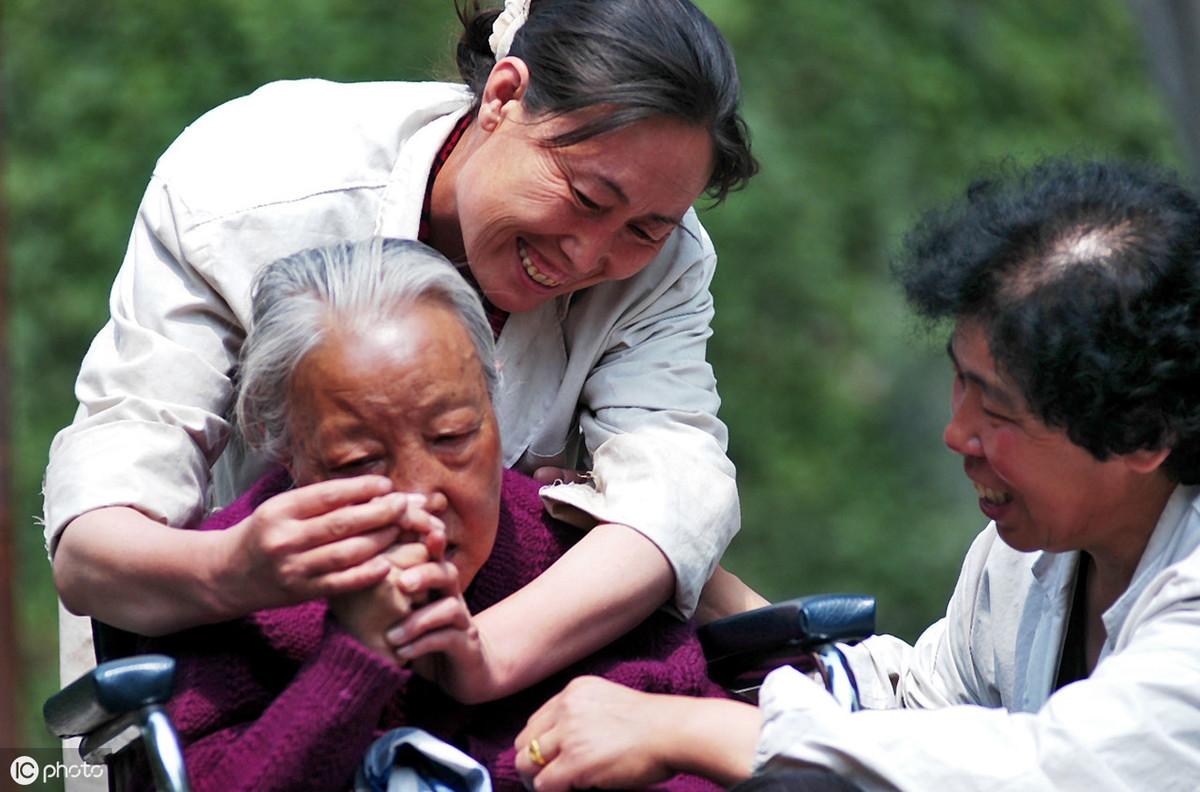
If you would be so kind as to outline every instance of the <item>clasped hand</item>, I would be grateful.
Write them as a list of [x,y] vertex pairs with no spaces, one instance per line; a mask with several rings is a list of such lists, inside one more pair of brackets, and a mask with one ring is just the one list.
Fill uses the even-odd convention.
[[[388,478],[370,475],[311,483],[266,499],[250,516],[227,531],[227,558],[222,565],[230,580],[218,588],[230,596],[223,609],[235,614],[326,598],[334,617],[358,642],[395,662],[409,662],[440,651],[456,655],[463,669],[482,665],[482,646],[462,595],[456,568],[443,558],[446,542],[444,524],[430,510],[423,495],[395,492]],[[417,669],[431,678],[439,677],[434,660]]]
[[414,662],[417,671],[434,680],[448,657],[470,665],[472,660],[482,662],[482,645],[463,596],[457,568],[444,558],[446,539],[444,527],[438,519],[427,511],[424,496],[407,494],[407,507],[400,517],[398,541],[380,554],[390,568],[383,579],[369,587],[328,597],[330,610],[341,625],[362,644],[386,658],[399,663]]

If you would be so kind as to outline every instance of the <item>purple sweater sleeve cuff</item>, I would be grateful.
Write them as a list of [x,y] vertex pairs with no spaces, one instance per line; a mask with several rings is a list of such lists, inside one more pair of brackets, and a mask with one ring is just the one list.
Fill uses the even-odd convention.
[[386,660],[360,643],[341,627],[331,615],[326,615],[324,638],[304,672],[312,673],[313,694],[342,702],[345,707],[375,707],[382,710],[382,705],[402,688],[411,676],[411,671]]
[[195,741],[186,752],[189,773],[195,790],[231,790],[273,788],[339,789],[349,787],[356,767],[376,733],[382,709],[401,693],[412,673],[394,666],[364,647],[327,616],[323,640],[292,681],[256,720],[222,729]]

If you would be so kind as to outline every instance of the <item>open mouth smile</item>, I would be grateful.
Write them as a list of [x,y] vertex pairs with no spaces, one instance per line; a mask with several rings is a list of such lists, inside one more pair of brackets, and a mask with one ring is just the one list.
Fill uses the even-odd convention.
[[532,262],[529,257],[524,240],[518,239],[517,244],[518,250],[523,268],[527,275],[538,284],[551,288],[556,288],[563,284],[542,272]]
[[993,505],[1003,505],[1012,502],[1013,498],[1012,494],[1008,492],[1000,491],[985,487],[977,482],[972,482],[979,497],[984,501]]

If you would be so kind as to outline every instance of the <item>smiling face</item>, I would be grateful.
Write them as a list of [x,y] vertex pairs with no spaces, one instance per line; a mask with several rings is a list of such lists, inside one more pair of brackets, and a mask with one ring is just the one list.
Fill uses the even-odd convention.
[[419,493],[429,498],[427,508],[446,524],[448,558],[458,569],[462,586],[467,586],[490,554],[498,523],[501,470],[499,434],[480,364],[471,340],[451,310],[432,301],[409,307],[403,315],[359,333],[336,331],[304,358],[292,377],[289,401],[289,431],[292,438],[290,470],[297,486],[338,477],[373,474],[389,476],[397,491]]
[[546,146],[547,139],[576,127],[580,119],[567,116],[540,121],[527,115],[520,101],[511,100],[492,107],[485,103],[452,174],[452,196],[435,188],[435,224],[439,197],[453,204],[454,224],[473,275],[492,304],[511,312],[528,311],[553,298],[605,281],[627,278],[639,272],[654,258],[706,185],[711,170],[712,146],[708,131],[666,118],[648,119],[567,147]]
[[952,399],[952,417],[944,432],[945,443],[964,458],[964,471],[976,488],[981,510],[995,522],[999,537],[1014,549],[1061,551],[1083,549],[1095,554],[1139,555],[1163,505],[1155,500],[1166,482],[1165,475],[1158,469],[1165,452],[1138,452],[1101,461],[1070,441],[1064,431],[1047,426],[1030,412],[1018,389],[998,371],[983,330],[971,321],[958,325],[949,349],[955,372]]

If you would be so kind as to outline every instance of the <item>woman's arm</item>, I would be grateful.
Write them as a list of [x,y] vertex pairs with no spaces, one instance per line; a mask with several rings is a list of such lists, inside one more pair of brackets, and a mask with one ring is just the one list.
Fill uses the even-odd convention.
[[[697,623],[706,624],[717,619],[770,605],[770,601],[744,583],[740,578],[718,565],[704,587],[694,617]],[[587,472],[556,467],[543,467],[533,471],[533,477],[545,486],[557,483],[581,483],[588,480]]]
[[739,577],[718,566],[704,588],[694,617],[697,623],[706,624],[717,619],[767,606],[770,602],[743,582]]
[[[919,639],[914,652],[896,671],[900,709],[847,713],[829,705],[829,696],[811,680],[787,669],[771,673],[759,694],[764,722],[756,760],[763,764],[776,758],[828,767],[851,780],[869,779],[915,789],[991,790],[999,788],[1049,792],[1061,789],[1115,790],[1190,788],[1200,775],[1200,732],[1178,725],[1195,723],[1200,706],[1200,663],[1194,650],[1200,639],[1200,555],[1172,565],[1129,602],[1111,645],[1088,678],[1063,687],[1044,700],[1048,684],[1014,679],[1046,672],[1044,664],[1028,659],[1047,619],[1034,630],[1016,631],[1017,623],[1047,606],[1043,586],[1030,571],[1032,556],[1009,549],[988,527],[973,544],[946,618]],[[957,628],[962,638],[946,637]]]
[[[448,633],[435,644],[412,638],[424,630],[412,624],[408,633],[394,633],[392,637],[404,660],[434,651],[449,652],[448,662],[438,663],[437,683],[450,695],[466,704],[490,701],[519,691],[593,652],[632,629],[665,603],[675,587],[671,567],[657,546],[640,533],[626,526],[607,524],[593,528],[544,573],[522,589],[474,617],[475,632]],[[719,569],[712,599],[700,601],[710,619],[769,604],[730,573]],[[464,626],[460,621],[451,625],[459,630]]]
[[[243,335],[241,323],[254,265],[247,260],[227,259],[217,271],[202,274],[184,238],[194,222],[167,178],[156,172],[147,188],[132,229],[129,246],[110,293],[109,320],[93,340],[81,364],[74,391],[80,403],[74,421],[54,437],[45,479],[45,525],[47,545],[55,555],[61,531],[84,515],[102,508],[135,505],[148,521],[177,527],[194,526],[201,521],[212,467],[231,433],[225,414],[234,391],[231,376]],[[119,525],[127,529],[151,527],[126,516]],[[106,517],[76,523],[76,530],[105,524]],[[122,548],[131,556],[138,556],[140,542]],[[122,575],[119,565],[111,574]]]
[[[499,671],[491,692],[505,695],[520,690],[602,647],[641,622],[669,599],[675,583],[669,564],[658,548],[640,533],[622,525],[598,525],[590,531],[545,572],[521,590],[479,614],[475,621],[495,660],[491,666]],[[513,641],[512,636],[524,636],[521,642]]]
[[[355,94],[354,122],[302,126],[324,142],[333,134],[343,143],[326,152],[338,162],[325,169],[296,169],[294,153],[312,146],[291,121],[308,115],[315,101],[345,102],[348,94],[331,83],[277,84],[222,106],[190,125],[159,159],[132,226],[129,244],[109,297],[109,320],[91,343],[74,387],[79,403],[74,422],[55,436],[45,477],[45,534],[52,556],[57,556],[60,532],[70,524],[81,562],[103,567],[77,570],[56,562],[56,577],[73,590],[72,578],[91,578],[139,591],[134,576],[147,574],[145,594],[188,592],[160,600],[149,622],[157,631],[230,615],[209,605],[219,594],[198,581],[191,546],[150,531],[197,526],[214,487],[212,470],[233,431],[226,416],[235,389],[231,378],[250,313],[250,285],[258,267],[297,250],[329,243],[329,228],[336,228],[349,239],[368,237],[378,218],[364,207],[362,190],[349,194],[327,180],[344,165],[357,171],[363,166],[362,121],[391,129],[431,102],[423,89],[380,88],[392,103]],[[77,609],[101,608],[113,599],[113,589],[67,592]],[[88,519],[82,517],[103,508],[136,507]],[[413,199],[419,207],[426,180],[421,177]],[[376,164],[385,177],[391,168],[385,156]],[[91,527],[103,532],[94,538],[78,536]],[[249,460],[242,469],[222,471],[241,475],[254,466]],[[217,491],[219,503],[236,493]],[[280,129],[289,129],[286,145],[281,144]]]
[[73,521],[63,533],[54,560],[55,582],[65,605],[74,612],[87,614],[118,627],[150,636],[240,616],[251,612],[365,588],[384,578],[391,567],[379,554],[397,539],[400,524],[413,531],[429,532],[433,523],[404,494],[392,493],[390,480],[377,475],[329,481],[280,493],[260,504],[245,518],[225,530],[188,531],[169,528],[130,508],[116,507],[89,512]]
[[[193,222],[187,203],[178,200],[179,186],[157,171],[139,208],[127,253],[110,295],[110,320],[95,338],[83,362],[75,389],[81,404],[74,423],[60,432],[52,444],[45,486],[46,543],[51,547],[56,585],[67,609],[143,634],[159,634],[374,582],[387,572],[384,565],[367,560],[392,539],[381,534],[347,541],[332,549],[340,560],[322,571],[346,571],[346,576],[313,580],[313,570],[287,567],[288,552],[250,525],[215,537],[177,529],[199,524],[211,467],[231,432],[225,415],[233,389],[229,374],[237,357],[252,274],[267,252],[250,243],[214,268],[186,243]],[[187,133],[163,158],[189,161]],[[275,566],[267,576],[249,576],[265,566]]]
[[586,361],[589,368],[578,393],[578,423],[590,457],[590,480],[585,484],[570,483],[542,490],[549,510],[555,516],[582,527],[606,523],[630,526],[651,540],[669,560],[675,580],[673,603],[685,617],[693,614],[703,588],[739,526],[740,516],[734,467],[726,455],[727,430],[716,415],[720,405],[714,373],[706,358],[714,307],[709,288],[716,264],[715,252],[694,214],[689,213],[656,259],[634,278],[595,286],[577,295],[565,320],[564,333],[569,351],[568,376],[577,376],[576,359]]
[[[729,700],[642,693],[595,677],[578,678],[536,712],[515,740],[517,770],[532,781],[537,792],[555,792],[577,788],[632,789],[656,783],[680,773],[698,775],[728,786],[749,777],[760,723],[758,710],[751,705]],[[545,767],[536,766],[528,746],[536,738]]]
[[[1001,668],[1011,675],[1012,661],[982,662],[978,659],[1010,655],[1017,640],[1011,620],[1001,617],[999,623],[991,621],[994,613],[1021,613],[1030,592],[1024,581],[1033,579],[1028,557],[1006,549],[991,526],[975,537],[964,560],[944,617],[925,629],[913,646],[891,635],[875,635],[853,646],[843,647],[843,652],[855,676],[862,707],[874,710],[902,708],[931,709],[967,703],[993,707],[1005,706]],[[995,569],[988,573],[988,562],[994,550],[1000,550],[1003,557],[1021,559],[1019,573]],[[1007,609],[993,612],[990,602],[1006,602]]]
[[152,636],[249,613],[250,608],[239,615],[225,611],[212,585],[216,570],[212,569],[214,559],[226,556],[220,545],[226,539],[217,532],[186,531],[167,527],[129,507],[114,507],[91,511],[73,520],[62,533],[53,562],[54,582],[65,607],[73,613],[91,616],[123,629]]
[[[402,659],[409,660],[437,651],[445,655],[437,664],[421,666],[450,695],[466,704],[490,701],[519,691],[602,647],[641,622],[667,600],[674,585],[669,565],[655,545],[626,526],[602,525],[594,528],[535,580],[505,599],[471,618],[463,605],[454,610],[449,597],[424,608],[388,635]],[[432,564],[425,578],[412,580],[409,591],[443,588],[448,584]]]

